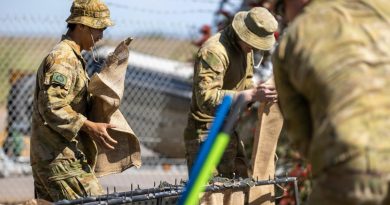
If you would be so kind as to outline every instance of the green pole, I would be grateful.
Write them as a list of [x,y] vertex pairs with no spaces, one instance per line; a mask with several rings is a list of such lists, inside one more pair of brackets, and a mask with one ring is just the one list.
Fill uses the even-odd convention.
[[211,176],[213,171],[217,166],[218,165],[225,150],[228,144],[230,139],[229,135],[223,132],[222,132],[218,134],[216,139],[207,158],[204,163],[196,180],[193,187],[189,193],[188,197],[184,204],[187,205],[198,205],[199,198],[199,194],[205,190],[206,185],[208,182]]

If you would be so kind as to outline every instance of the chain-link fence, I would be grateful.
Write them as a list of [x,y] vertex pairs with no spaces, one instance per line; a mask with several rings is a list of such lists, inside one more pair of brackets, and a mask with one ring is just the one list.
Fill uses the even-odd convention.
[[[141,169],[130,169],[121,174],[107,176],[100,179],[102,186],[112,191],[125,192],[133,187],[150,188],[162,181],[166,181],[172,184],[176,181],[187,178],[187,170],[184,158],[184,144],[182,140],[183,131],[186,124],[191,94],[192,67],[193,57],[198,48],[191,43],[199,44],[205,40],[212,34],[212,30],[203,30],[199,33],[199,27],[189,23],[184,23],[179,18],[173,21],[171,16],[190,15],[186,18],[197,18],[198,14],[213,13],[213,1],[221,4],[215,8],[224,19],[218,19],[219,23],[213,23],[219,28],[230,22],[233,12],[229,16],[223,8],[241,0],[226,1],[188,0],[183,0],[184,4],[192,2],[203,2],[206,9],[193,8],[179,11],[179,8],[168,11],[161,11],[156,7],[145,10],[138,6],[123,8],[127,10],[154,15],[158,18],[169,14],[171,20],[163,21],[140,20],[121,17],[114,17],[115,25],[122,27],[121,32],[112,33],[111,27],[104,32],[104,40],[98,43],[94,62],[90,52],[83,54],[87,62],[89,76],[99,70],[107,54],[122,40],[129,36],[136,38],[131,44],[129,65],[126,75],[124,96],[120,109],[139,138],[142,144],[141,151],[143,162]],[[1,24],[0,31],[0,165],[0,203],[23,201],[33,198],[33,183],[29,161],[29,147],[31,127],[32,102],[35,83],[35,73],[43,59],[66,31],[65,16],[42,15],[38,14],[34,15],[19,13],[15,15],[0,15]],[[242,115],[240,128],[246,132],[241,136],[245,137],[253,135],[254,129],[253,121],[257,119],[256,111]],[[109,7],[124,7],[119,3],[111,3]],[[247,139],[249,150],[252,142]],[[164,3],[180,2],[172,0]],[[243,1],[248,3],[252,1]]]
[[[103,41],[98,43],[96,50],[95,61],[91,58],[91,53],[83,53],[87,62],[89,75],[98,71],[106,55],[122,40],[129,35],[135,38],[130,47],[131,51],[128,70],[126,75],[124,96],[120,109],[139,138],[142,144],[142,155],[147,172],[131,170],[125,181],[114,177],[102,179],[103,186],[111,187],[115,186],[119,191],[122,183],[124,189],[130,188],[130,184],[123,185],[123,181],[129,182],[128,176],[132,175],[133,183],[137,183],[151,187],[154,181],[165,180],[172,181],[176,178],[185,178],[187,173],[184,159],[184,144],[182,140],[182,135],[186,122],[191,94],[192,58],[198,47],[191,45],[191,36],[197,35],[193,25],[167,23],[167,28],[174,27],[176,32],[181,30],[181,34],[158,33],[154,23],[136,22],[126,19],[114,19],[115,23],[134,28],[134,33],[118,35],[112,35],[109,28],[105,33]],[[35,73],[43,59],[66,31],[66,25],[63,18],[48,16],[8,16],[0,17],[3,24],[0,30],[0,124],[0,175],[5,180],[0,180],[0,187],[9,186],[15,186],[13,190],[0,190],[0,202],[33,198],[33,193],[31,171],[28,161],[29,157],[29,144],[31,128],[32,103],[35,84]],[[21,188],[18,183],[27,184]]]

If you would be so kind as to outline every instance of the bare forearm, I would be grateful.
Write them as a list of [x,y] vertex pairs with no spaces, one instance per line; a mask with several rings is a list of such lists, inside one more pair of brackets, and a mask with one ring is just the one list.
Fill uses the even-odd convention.
[[96,123],[89,120],[86,120],[81,128],[81,130],[82,130],[88,134],[94,141],[100,144],[104,147],[110,149],[114,149],[114,146],[118,143],[108,134],[107,129],[110,128],[115,128],[115,126],[110,124],[104,123]]

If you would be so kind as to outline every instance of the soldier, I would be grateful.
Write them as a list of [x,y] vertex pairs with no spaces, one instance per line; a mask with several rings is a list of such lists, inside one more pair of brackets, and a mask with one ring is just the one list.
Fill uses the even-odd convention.
[[[275,41],[274,34],[277,28],[277,23],[273,16],[265,9],[260,7],[252,9],[248,12],[244,11],[236,14],[232,23],[220,32],[216,34],[206,41],[198,51],[194,68],[193,88],[193,92],[187,126],[184,132],[184,136],[188,169],[190,170],[193,164],[201,143],[205,141],[215,114],[216,109],[225,95],[232,95],[236,97],[240,94],[244,95],[245,99],[248,103],[256,101],[274,101],[277,95],[273,86],[255,86],[252,81],[253,73],[253,49],[258,49],[262,51],[270,50],[273,46]],[[248,177],[250,169],[246,158],[243,143],[235,132],[232,136],[229,144],[223,156],[215,174],[227,177],[233,177],[234,172],[237,176]]]
[[96,157],[86,142],[93,140],[112,150],[116,142],[107,133],[107,128],[114,128],[109,124],[92,122],[86,118],[89,96],[87,89],[89,80],[86,70],[86,63],[81,55],[81,50],[91,50],[95,43],[103,37],[103,31],[112,24],[108,7],[98,0],[75,0],[71,8],[71,14],[66,21],[68,25],[68,30],[61,40],[45,58],[37,72],[37,76],[33,107],[31,150],[31,159],[36,197],[50,201],[57,201],[63,199],[73,199],[89,195],[98,195],[103,193],[102,188],[94,174],[92,162]]
[[390,34],[390,2],[383,0],[311,0],[301,13],[289,26],[288,30],[280,44],[274,57],[274,74],[282,112],[287,126],[288,135],[301,154],[312,164],[313,186],[308,204],[328,205],[390,204],[390,144],[388,140],[390,129],[389,110],[390,96]]

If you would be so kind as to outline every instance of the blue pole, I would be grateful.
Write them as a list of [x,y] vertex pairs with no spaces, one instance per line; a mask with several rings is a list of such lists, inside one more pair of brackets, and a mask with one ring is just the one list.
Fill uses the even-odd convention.
[[223,100],[220,106],[218,107],[216,115],[211,127],[210,131],[205,142],[201,147],[196,159],[196,160],[190,173],[189,180],[179,201],[178,205],[184,205],[190,191],[195,183],[195,182],[199,175],[199,173],[205,161],[208,156],[218,134],[223,124],[225,118],[230,109],[233,99],[233,97],[227,94],[223,99]]

